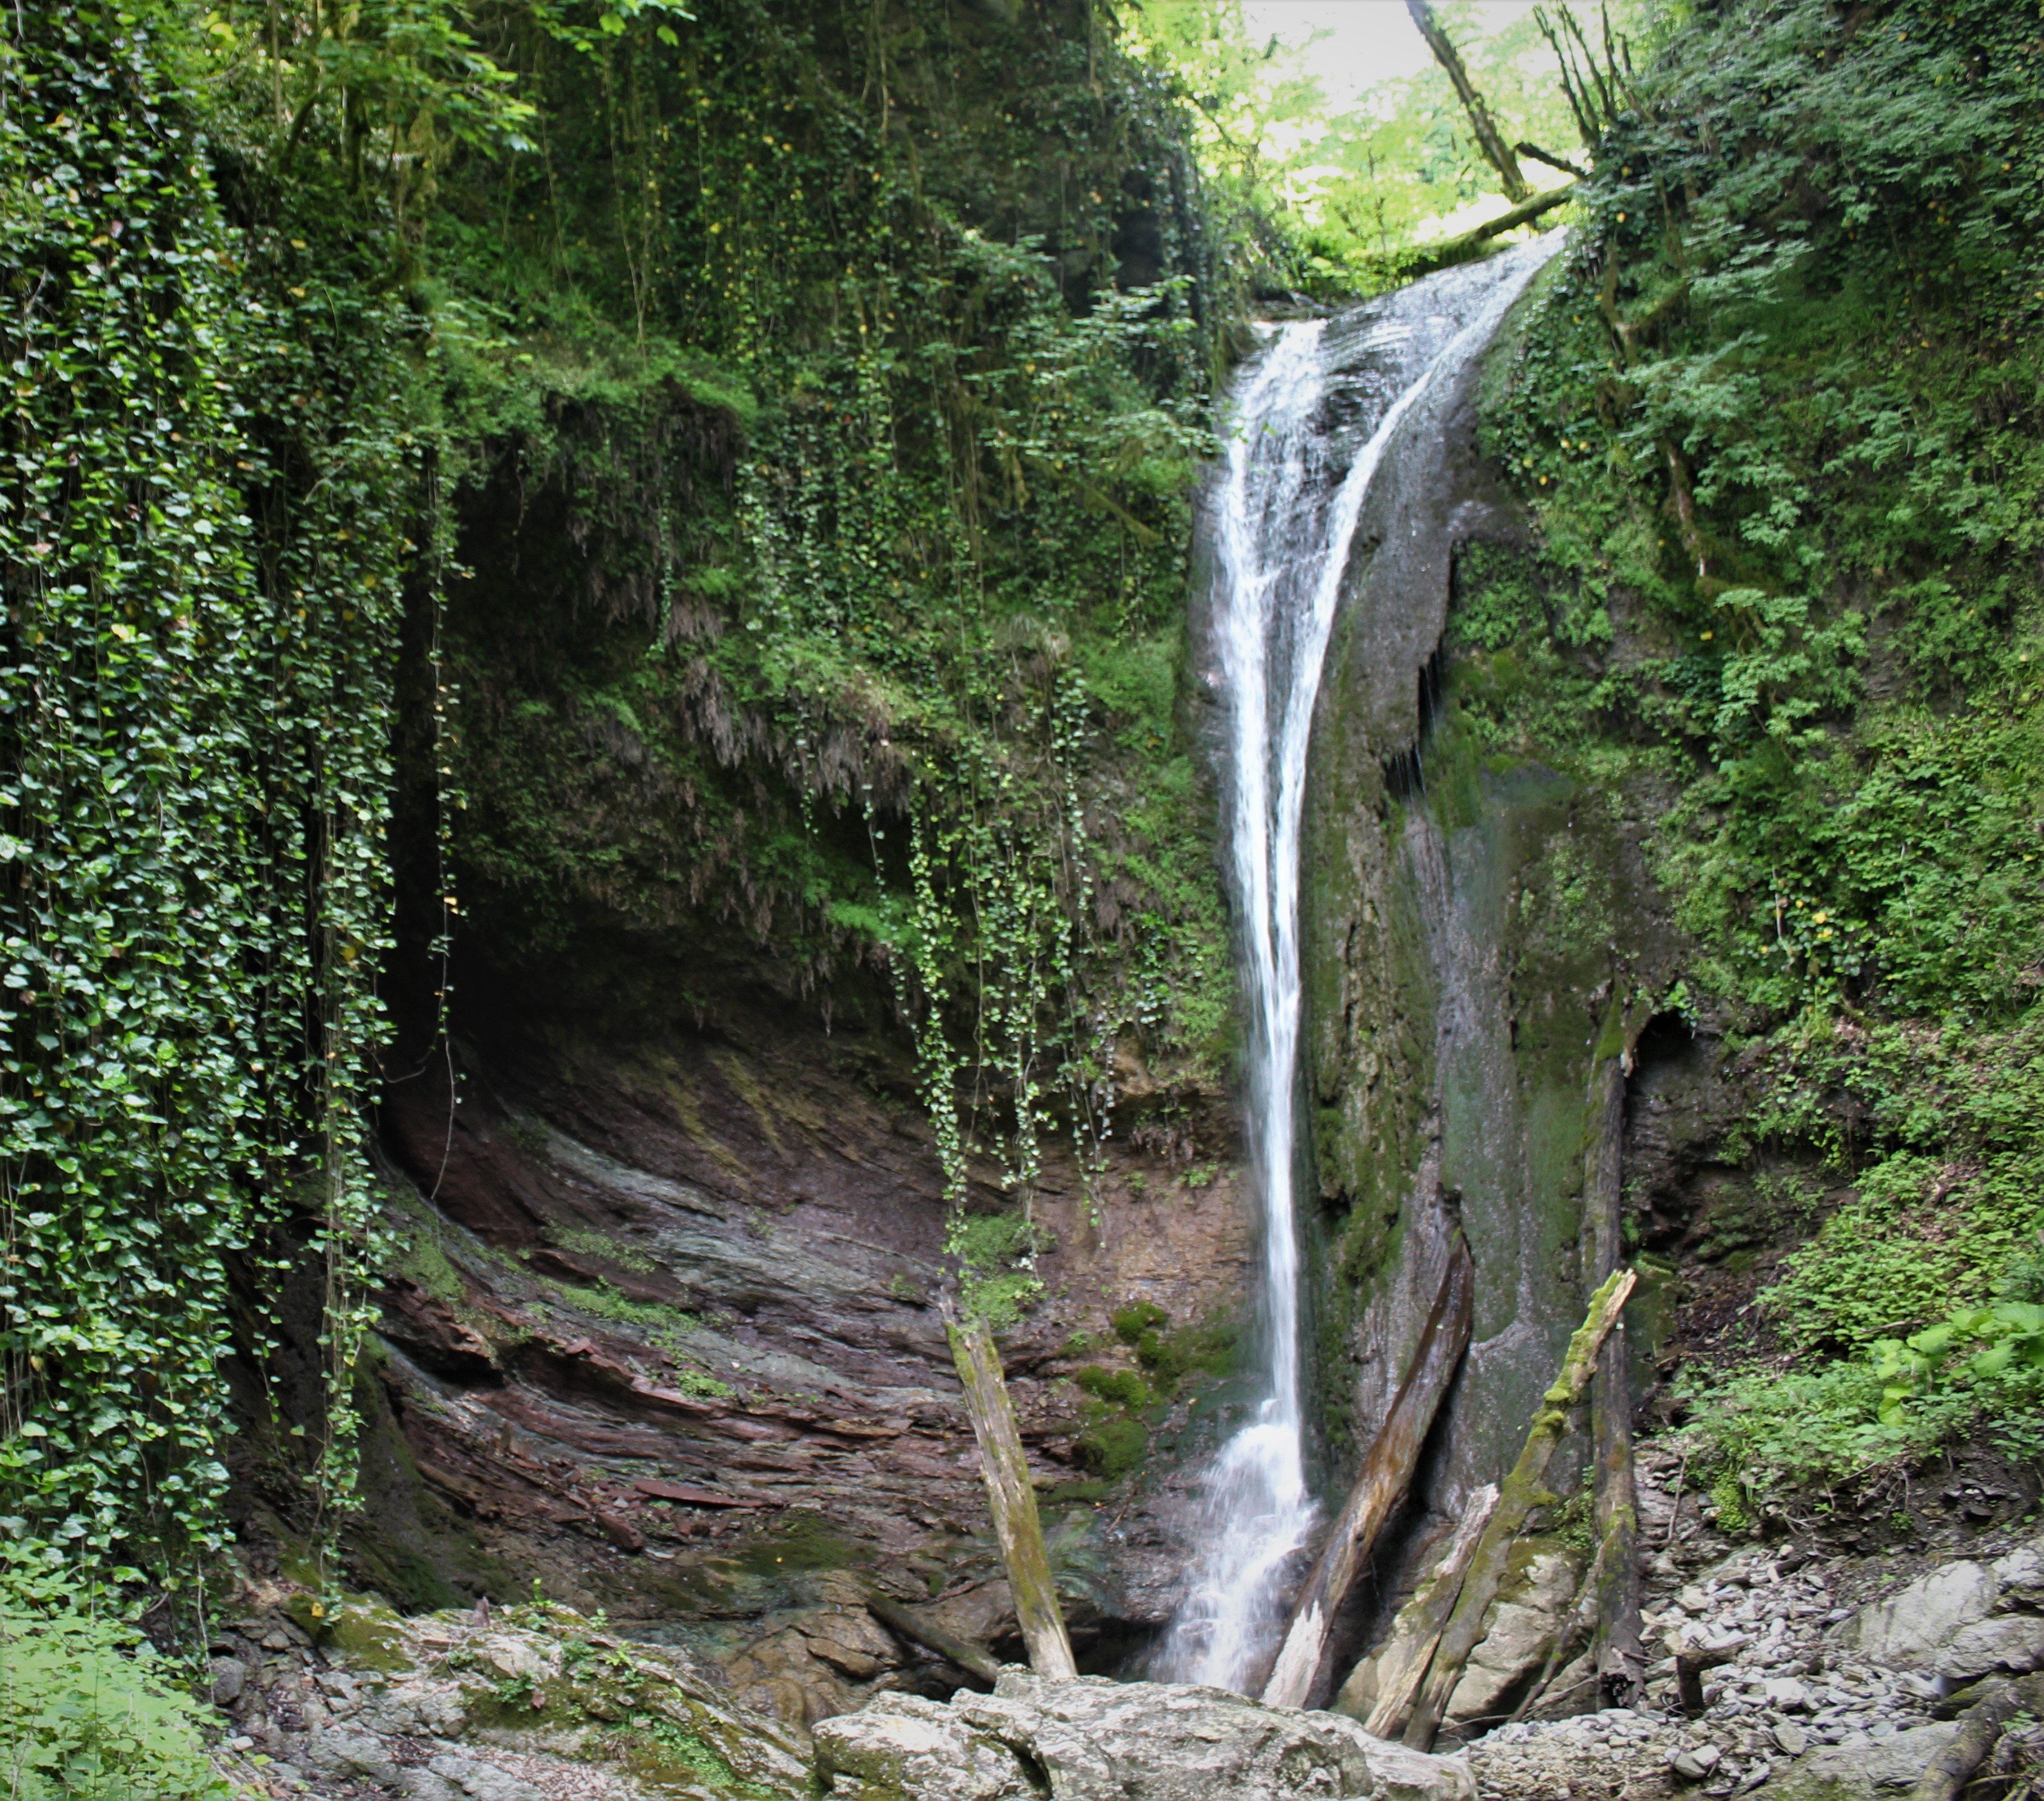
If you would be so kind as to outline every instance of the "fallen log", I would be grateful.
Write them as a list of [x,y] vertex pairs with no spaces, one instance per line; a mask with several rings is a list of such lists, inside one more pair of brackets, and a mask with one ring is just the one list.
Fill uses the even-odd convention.
[[1040,1676],[1057,1680],[1078,1674],[1049,1565],[1036,1500],[1013,1407],[991,1331],[984,1319],[974,1316],[962,1321],[947,1319],[947,1335],[978,1445],[992,1516],[1031,1667]]
[[1995,1745],[2008,1720],[2019,1713],[2044,1714],[2044,1676],[2031,1676],[1987,1688],[1981,1699],[1959,1716],[1960,1730],[1931,1761],[1909,1796],[1909,1801],[1954,1801]]
[[1462,1519],[1431,1573],[1399,1612],[1382,1648],[1376,1655],[1376,1691],[1362,1723],[1371,1734],[1386,1738],[1397,1728],[1427,1669],[1460,1592],[1470,1558],[1496,1506],[1499,1492],[1495,1484],[1485,1484],[1470,1497]]
[[1554,1385],[1545,1393],[1519,1459],[1501,1485],[1500,1502],[1474,1552],[1454,1609],[1442,1634],[1403,1737],[1406,1745],[1429,1751],[1455,1685],[1481,1637],[1483,1619],[1503,1580],[1511,1548],[1534,1508],[1550,1500],[1539,1482],[1566,1428],[1568,1418],[1591,1379],[1601,1346],[1636,1282],[1631,1270],[1614,1273],[1593,1294],[1585,1323],[1571,1338]]
[[[1639,1568],[1637,1491],[1631,1431],[1632,1399],[1630,1355],[1623,1316],[1616,1319],[1600,1351],[1592,1384],[1592,1435],[1596,1458],[1593,1518],[1598,1542],[1597,1563],[1591,1577],[1595,1608],[1594,1665],[1605,1706],[1638,1707],[1646,1687]],[[1585,1161],[1585,1209],[1591,1227],[1589,1281],[1601,1283],[1617,1268],[1622,1248],[1622,1144],[1625,1077],[1624,1059],[1613,1054],[1600,1065],[1595,1081],[1590,1150]]]
[[936,1653],[963,1672],[992,1685],[999,1676],[1000,1664],[989,1653],[925,1621],[884,1596],[868,1592],[865,1604],[873,1617],[898,1637]]
[[1347,1500],[1295,1603],[1286,1637],[1261,1698],[1266,1703],[1301,1707],[1312,1704],[1322,1676],[1331,1629],[1386,1519],[1406,1492],[1424,1439],[1470,1340],[1473,1306],[1474,1263],[1465,1240],[1458,1234],[1450,1250],[1447,1271],[1410,1364]]

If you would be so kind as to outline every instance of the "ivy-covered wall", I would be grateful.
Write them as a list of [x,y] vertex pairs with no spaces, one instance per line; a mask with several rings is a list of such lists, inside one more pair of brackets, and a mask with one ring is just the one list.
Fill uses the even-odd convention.
[[[1035,1292],[1032,1196],[1045,1132],[1098,1150],[1132,1082],[1152,1108],[1214,1093],[1227,1057],[1229,969],[1201,781],[1173,720],[1186,524],[1227,301],[1172,104],[1089,0],[1035,6],[543,4],[94,9],[11,20],[4,52],[11,376],[4,506],[8,753],[3,1494],[16,1540],[168,1567],[216,1542],[233,1369],[265,1473],[310,1483],[300,1525],[317,1534],[346,1503],[355,1357],[383,1250],[366,1149],[382,1083],[417,1080],[470,981],[577,1015],[698,1017],[713,999],[763,992],[897,1034],[934,1125],[968,1292],[1009,1315]],[[321,1331],[275,1311],[312,1270]],[[323,1367],[324,1404],[302,1404],[302,1355]]]

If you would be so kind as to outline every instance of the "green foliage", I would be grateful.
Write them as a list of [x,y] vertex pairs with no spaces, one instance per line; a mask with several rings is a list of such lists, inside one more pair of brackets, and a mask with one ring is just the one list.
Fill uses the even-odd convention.
[[[1701,973],[1717,993],[1773,1014],[1845,999],[2006,1021],[2029,1003],[2044,942],[2044,908],[2025,873],[2036,854],[2041,713],[2027,643],[2036,619],[2035,521],[2044,512],[2039,421],[2038,144],[2032,8],[1900,5],[1857,24],[1812,0],[1755,0],[1697,17],[1642,81],[1647,102],[1607,134],[1582,200],[1587,221],[1527,313],[1520,352],[1488,397],[1491,446],[1537,497],[1559,597],[1547,651],[1574,664],[1573,739],[1600,738],[1605,761],[1669,770],[1671,754],[1708,760],[1658,835],[1659,873],[1709,953]],[[1640,643],[1621,665],[1595,654],[1596,622],[1619,603]],[[1517,718],[1529,740],[1560,722]]]
[[8,1173],[0,1212],[9,1257],[0,1304],[6,1388],[0,1484],[10,1530],[61,1546],[67,1558],[175,1557],[215,1543],[232,1258],[313,1258],[322,1268],[326,1404],[304,1470],[324,1511],[344,1507],[355,1423],[349,1399],[375,1250],[360,1113],[383,1028],[371,977],[388,935],[389,712],[405,584],[430,600],[432,516],[407,483],[425,449],[409,433],[412,321],[357,278],[337,240],[316,273],[303,239],[229,226],[180,82],[203,53],[186,17],[44,10],[10,20],[0,72],[8,173],[7,463],[0,514],[6,586],[5,806],[0,1134]]
[[1100,1365],[1087,1365],[1077,1372],[1073,1379],[1084,1392],[1110,1405],[1138,1411],[1151,1405],[1156,1396],[1140,1373],[1129,1370],[1109,1370]]
[[83,1608],[76,1600],[30,1602],[10,1593],[0,1598],[0,1778],[9,1796],[23,1801],[226,1801],[229,1787],[211,1771],[202,1735],[206,1712],[177,1687],[173,1673],[135,1629]]
[[556,1225],[548,1228],[548,1238],[562,1249],[613,1262],[623,1269],[649,1273],[658,1267],[651,1257],[639,1248],[594,1229]]
[[1076,1442],[1082,1464],[1105,1482],[1118,1481],[1137,1468],[1147,1453],[1150,1431],[1143,1421],[1125,1414],[1116,1413],[1099,1417],[1086,1426]]
[[1013,1325],[1043,1291],[1043,1284],[1035,1273],[1035,1258],[1051,1243],[1048,1230],[1018,1213],[970,1214],[954,1210],[947,1229],[946,1249],[959,1261],[961,1304],[968,1316],[980,1318],[995,1328]]
[[1782,1278],[1765,1292],[1764,1301],[1784,1340],[1800,1349],[1855,1348],[1907,1326],[1934,1318],[1954,1301],[1984,1295],[2015,1247],[2028,1238],[2040,1206],[2034,1192],[2010,1192],[2004,1185],[1965,1179],[1931,1159],[1904,1151],[1872,1167],[1859,1177],[1858,1197],[1834,1212],[1809,1243],[1784,1261]]
[[[1698,1395],[1691,1429],[1726,1518],[1744,1521],[1773,1488],[1853,1476],[1977,1429],[2024,1443],[2037,1429],[2025,1360],[1977,1366],[1981,1332],[2012,1346],[2022,1337],[1990,1304],[2027,1304],[2044,1159],[2036,971],[2044,966],[2044,892],[2033,877],[2044,820],[2044,708],[2036,663],[2044,394],[2044,162],[2038,9],[1911,2],[1850,14],[1810,0],[1742,0],[1695,13],[1639,76],[1639,101],[1600,140],[1569,248],[1523,302],[1482,393],[1485,441],[1536,506],[1544,544],[1537,561],[1477,551],[1459,565],[1449,706],[1493,758],[1535,759],[1652,801],[1651,866],[1695,945],[1685,994],[1742,1036],[1758,1105],[1727,1151],[1793,1148],[1854,1189],[1766,1294],[1769,1324],[1801,1366],[1739,1373]],[[1737,1254],[1793,1219],[1785,1194],[1781,1217],[1712,1219],[1708,1249]]]
[[671,1310],[657,1305],[635,1302],[607,1281],[593,1288],[559,1283],[551,1285],[565,1304],[590,1315],[618,1323],[655,1329],[670,1327],[674,1317]]
[[737,1784],[736,1775],[727,1761],[697,1734],[659,1715],[632,1715],[627,1722],[635,1761],[649,1768],[649,1773],[667,1774],[713,1788],[729,1788]]
[[1145,1334],[1169,1323],[1169,1312],[1151,1302],[1137,1301],[1114,1310],[1110,1317],[1110,1325],[1116,1338],[1125,1345],[1133,1347],[1139,1344]]

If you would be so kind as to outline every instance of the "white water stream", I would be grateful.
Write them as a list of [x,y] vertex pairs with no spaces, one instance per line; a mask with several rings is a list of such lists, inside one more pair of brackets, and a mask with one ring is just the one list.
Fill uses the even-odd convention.
[[1450,271],[1393,298],[1354,349],[1389,367],[1390,400],[1338,483],[1323,405],[1331,380],[1324,320],[1279,326],[1237,392],[1225,474],[1217,497],[1212,651],[1226,712],[1227,824],[1249,1031],[1245,1055],[1247,1151],[1262,1204],[1262,1261],[1258,1344],[1264,1360],[1264,1396],[1254,1415],[1222,1448],[1201,1483],[1199,1561],[1158,1660],[1161,1676],[1243,1691],[1257,1680],[1282,1629],[1289,1584],[1318,1515],[1304,1470],[1300,1337],[1299,1246],[1294,1202],[1301,989],[1298,891],[1307,752],[1323,664],[1356,526],[1381,461],[1401,420],[1443,370],[1481,351],[1509,303],[1544,257],[1518,252],[1477,267]]

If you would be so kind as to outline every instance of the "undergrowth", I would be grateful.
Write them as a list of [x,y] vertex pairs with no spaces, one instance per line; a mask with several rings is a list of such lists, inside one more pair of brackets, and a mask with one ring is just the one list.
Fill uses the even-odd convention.
[[1600,144],[1570,244],[1522,305],[1485,380],[1485,440],[1535,503],[1542,542],[1534,558],[1473,551],[1460,563],[1447,703],[1495,764],[1532,759],[1628,793],[1650,819],[1650,865],[1691,944],[1685,993],[1750,1069],[1756,1110],[1723,1147],[1733,1161],[1792,1154],[1847,1196],[1762,1298],[1777,1362],[1695,1384],[1689,1437],[1704,1476],[1741,1519],[1776,1490],[1857,1474],[1978,1431],[2027,1456],[2041,1442],[2037,1381],[2023,1361],[1981,1364],[2035,1284],[2044,1128],[2036,1043],[2044,978],[2044,264],[2037,248],[2044,213],[2044,12],[2035,5],[1902,3],[1847,10],[1811,0],[1750,0],[1697,11],[1639,80],[1640,98]]

